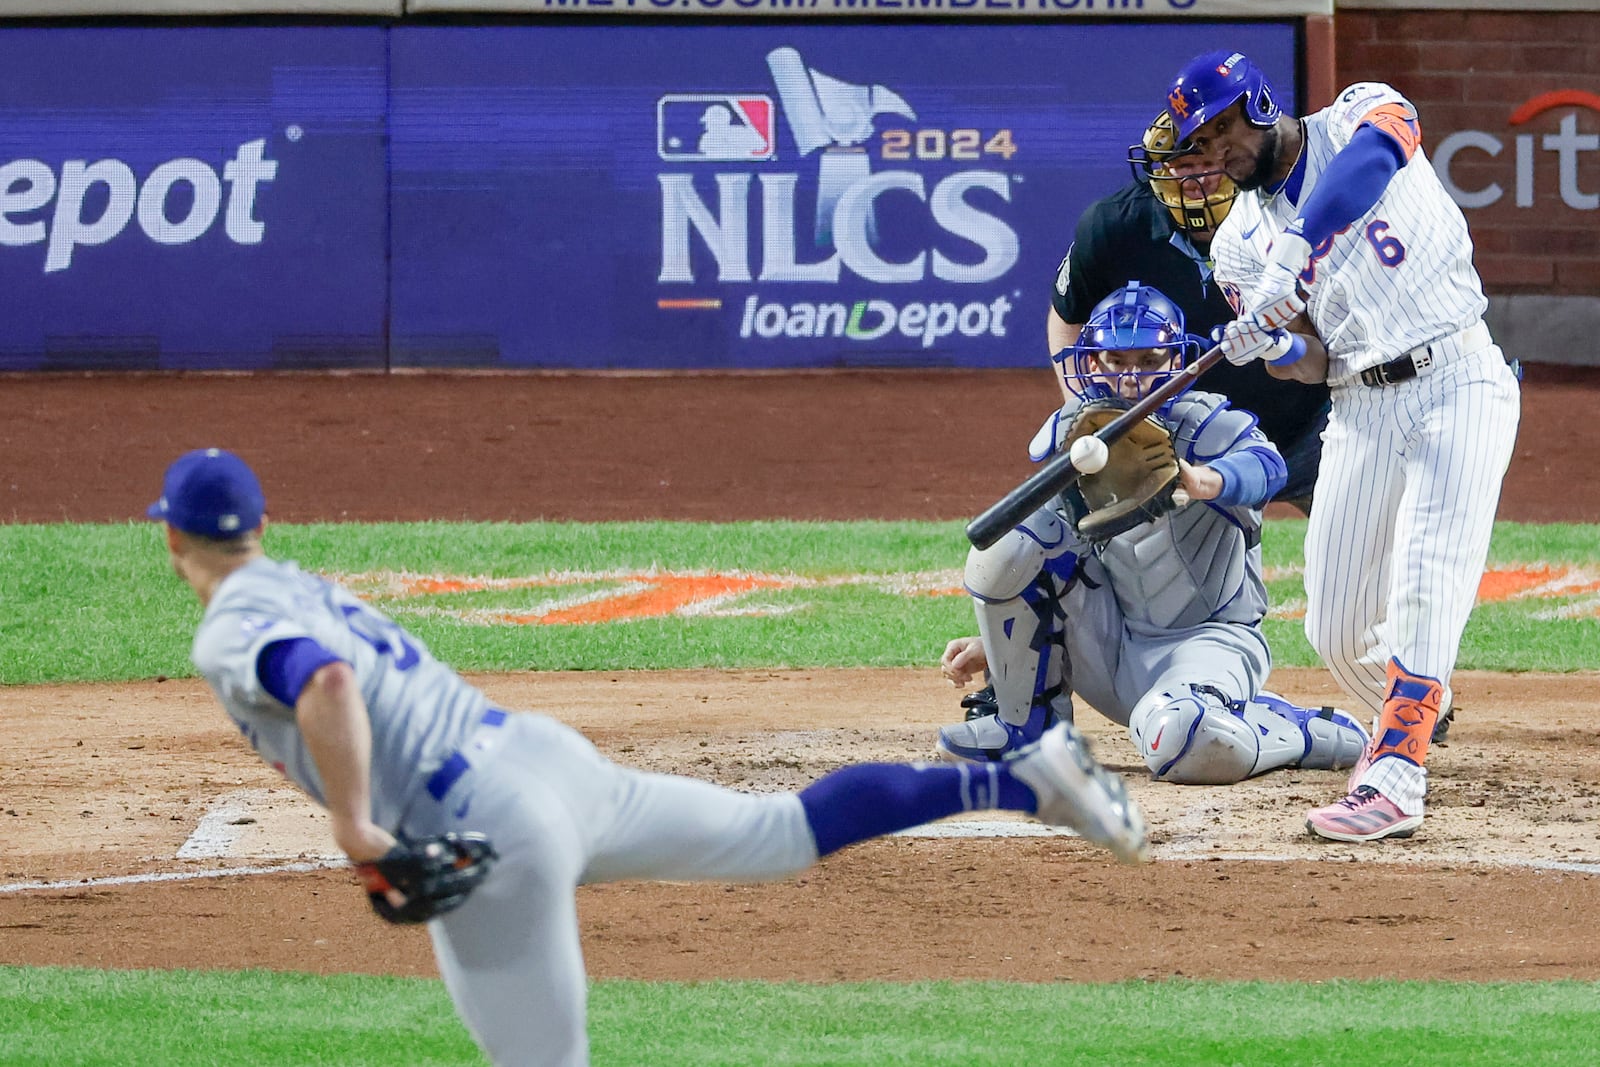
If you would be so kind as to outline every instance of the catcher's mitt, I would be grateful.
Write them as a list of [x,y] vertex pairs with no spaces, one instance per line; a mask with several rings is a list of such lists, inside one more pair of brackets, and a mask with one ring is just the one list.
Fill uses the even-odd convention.
[[[1173,494],[1181,475],[1170,430],[1152,415],[1133,426],[1123,437],[1109,446],[1109,456],[1104,468],[1093,474],[1083,474],[1063,495],[1078,534],[1088,540],[1107,540],[1142,523],[1159,517],[1174,508]],[[1059,447],[1067,451],[1078,437],[1093,434],[1116,419],[1131,406],[1120,401],[1106,400],[1085,405],[1079,410],[1068,427]]]
[[[401,841],[381,858],[354,866],[375,912],[384,920],[398,924],[421,923],[458,908],[487,875],[498,856],[486,836],[478,833],[449,833],[412,842]],[[392,889],[406,898],[396,905],[387,894]]]

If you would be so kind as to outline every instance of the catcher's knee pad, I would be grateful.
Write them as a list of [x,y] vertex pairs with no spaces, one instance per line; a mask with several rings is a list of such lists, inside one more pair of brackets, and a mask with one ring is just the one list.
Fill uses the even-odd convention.
[[1041,574],[1052,560],[1071,553],[1072,543],[1068,527],[1059,513],[1049,508],[1038,511],[987,549],[972,548],[969,552],[965,573],[965,584],[968,592],[981,600],[992,602],[1011,600],[1021,595]]
[[1256,772],[1260,749],[1252,727],[1230,711],[1230,703],[1223,693],[1209,686],[1192,685],[1149,693],[1132,710],[1129,721],[1129,734],[1155,779],[1182,784],[1234,784]]

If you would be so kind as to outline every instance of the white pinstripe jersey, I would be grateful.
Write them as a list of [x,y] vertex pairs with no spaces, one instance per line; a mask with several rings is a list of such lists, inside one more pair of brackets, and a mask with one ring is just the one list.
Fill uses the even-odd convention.
[[[1464,218],[1419,147],[1392,179],[1374,207],[1314,252],[1311,264],[1302,276],[1308,292],[1307,315],[1329,351],[1329,381],[1334,383],[1474,324],[1488,305],[1472,260],[1473,248]],[[1240,195],[1212,242],[1216,276],[1242,314],[1254,310],[1240,305],[1256,285],[1273,240],[1298,214],[1330,162],[1375,109],[1391,104],[1415,115],[1410,103],[1388,84],[1359,82],[1345,90],[1331,106],[1304,119],[1303,175],[1296,202],[1290,202],[1287,189],[1275,195],[1260,189]]]

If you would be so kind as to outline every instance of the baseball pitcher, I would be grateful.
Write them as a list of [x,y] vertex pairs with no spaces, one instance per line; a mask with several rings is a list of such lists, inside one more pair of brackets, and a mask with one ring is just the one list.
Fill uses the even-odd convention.
[[264,500],[256,474],[232,453],[211,449],[184,454],[170,466],[150,516],[165,523],[169,559],[206,608],[193,645],[193,661],[253,748],[328,811],[334,840],[354,863],[375,911],[390,922],[427,922],[441,974],[461,1018],[494,1064],[572,1066],[587,1064],[584,974],[573,890],[581,883],[647,878],[744,881],[785,878],[848,844],[963,811],[1002,808],[1028,812],[1045,822],[1067,826],[1130,863],[1145,857],[1145,825],[1119,779],[1099,766],[1069,724],[1043,733],[1038,744],[1007,764],[982,768],[892,764],[846,766],[797,793],[751,795],[686,778],[641,773],[609,762],[581,735],[546,716],[497,709],[412,635],[343,588],[263,553]]

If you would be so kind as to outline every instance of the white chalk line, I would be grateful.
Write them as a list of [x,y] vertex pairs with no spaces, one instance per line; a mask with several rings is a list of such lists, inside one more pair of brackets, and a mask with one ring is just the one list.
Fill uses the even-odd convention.
[[[40,891],[84,890],[92,888],[248,876],[310,872],[347,866],[346,859],[327,855],[319,858],[261,865],[58,880],[0,884],[0,894]],[[956,819],[900,830],[891,836],[906,838],[978,840],[1077,836],[1070,830],[1019,819],[990,818]],[[1152,851],[1154,861],[1304,862],[1354,864],[1364,860],[1347,848],[1325,856],[1289,852],[1277,853],[1201,851],[1191,839],[1156,847]],[[231,844],[237,837],[228,827],[248,810],[238,793],[220,800],[201,820],[196,830],[178,851],[177,858],[225,858],[212,850],[224,841]],[[1482,868],[1509,868],[1600,875],[1600,862],[1505,858],[1439,860],[1418,858],[1417,863]],[[1405,857],[1390,857],[1386,863]]]
[[78,890],[108,886],[115,886],[282,873],[301,873],[334,868],[347,865],[347,860],[327,858],[318,860],[293,862],[271,865],[222,868],[175,872],[156,872],[140,874],[47,881],[22,882],[0,885],[0,894],[52,890]]
[[914,838],[959,839],[1009,838],[1075,836],[1071,830],[1032,822],[992,819],[942,821],[898,831],[891,836]]
[[[180,872],[164,872],[53,881],[20,882],[0,885],[0,894],[40,891],[84,890],[93,888],[232,877],[311,872],[339,868],[348,864],[344,859],[329,858],[258,866],[230,867]],[[1069,830],[1028,823],[993,822],[943,823],[900,832],[893,836],[952,839],[986,839],[1073,836]],[[1190,849],[1157,847],[1153,851],[1154,861],[1216,861],[1281,863],[1298,861],[1347,865],[1362,862],[1348,852],[1322,857],[1283,853],[1232,853],[1214,852],[1202,855]],[[1484,860],[1449,860],[1447,866],[1519,868],[1540,871],[1600,875],[1600,862],[1550,861],[1531,859],[1488,859]]]

